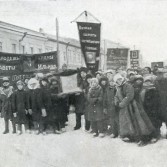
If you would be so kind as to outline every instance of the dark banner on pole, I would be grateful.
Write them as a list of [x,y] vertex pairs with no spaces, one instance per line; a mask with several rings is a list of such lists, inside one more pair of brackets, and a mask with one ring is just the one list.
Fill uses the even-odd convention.
[[87,68],[93,70],[93,71],[97,71],[99,66],[100,52],[100,40],[101,24],[99,23],[95,23],[81,22],[77,22],[79,34],[81,47],[82,52],[84,56],[85,62],[87,66]]
[[107,51],[107,69],[117,69],[121,67],[121,68],[126,69],[127,67],[128,57],[128,53],[129,49],[127,48],[108,48]]

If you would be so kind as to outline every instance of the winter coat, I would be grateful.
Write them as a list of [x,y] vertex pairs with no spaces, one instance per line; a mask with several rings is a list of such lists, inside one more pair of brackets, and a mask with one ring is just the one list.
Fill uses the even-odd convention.
[[90,88],[90,86],[87,86],[84,94],[85,98],[85,102],[84,115],[86,120],[89,120],[89,114],[88,116],[90,109],[88,97],[88,93]]
[[12,120],[13,118],[13,116],[11,104],[11,97],[13,93],[13,87],[10,86],[10,87],[5,90],[5,89],[1,87],[0,90],[0,105],[1,117],[5,119],[5,120],[10,119]]
[[135,96],[134,91],[135,93],[134,88],[131,84],[125,83],[122,86],[118,87],[118,89],[115,98],[115,105],[116,103],[119,107],[120,108],[119,113],[119,118],[120,132],[120,136],[123,137],[134,137],[132,138],[139,136],[149,136],[155,129],[152,124],[150,120],[144,110],[142,104],[141,100],[137,101],[138,100],[134,99]]
[[108,118],[113,117],[113,118],[117,116],[118,114],[118,112],[116,112],[114,100],[115,95],[116,91],[115,87],[112,87],[108,86],[104,95],[103,102],[103,107],[105,111],[106,109],[107,114],[106,112],[106,117]]
[[89,121],[95,122],[93,121],[99,121],[104,120],[105,116],[103,110],[103,92],[101,87],[99,86],[95,88],[90,88],[88,93],[89,109],[90,109],[88,115]]
[[160,109],[160,116],[162,121],[167,122],[167,78],[157,78],[157,80],[155,82],[156,87],[159,95]]
[[13,113],[16,113],[17,114],[16,123],[21,124],[25,124],[27,123],[26,110],[28,110],[27,99],[26,92],[23,90],[18,90],[14,92],[12,96],[12,109]]
[[143,88],[142,93],[144,93],[144,99],[143,103],[144,109],[151,121],[155,128],[160,128],[160,127],[162,123],[160,120],[160,98],[158,92],[155,87],[153,87],[151,88],[144,89]]
[[51,117],[50,121],[53,120],[51,121],[55,121],[55,119],[60,120],[58,121],[64,120],[66,119],[67,107],[68,107],[67,104],[67,97],[62,95],[59,95],[59,91],[60,92],[58,87],[54,87],[56,88],[52,88],[50,89],[51,101],[51,115],[50,119]]
[[42,109],[47,109],[48,105],[48,101],[47,97],[49,97],[45,94],[43,94],[43,91],[39,88],[35,89],[31,89],[26,93],[28,93],[27,96],[28,100],[27,98],[28,102],[27,101],[28,106],[28,109],[32,109],[32,113],[33,121],[39,121],[41,119],[42,115]]

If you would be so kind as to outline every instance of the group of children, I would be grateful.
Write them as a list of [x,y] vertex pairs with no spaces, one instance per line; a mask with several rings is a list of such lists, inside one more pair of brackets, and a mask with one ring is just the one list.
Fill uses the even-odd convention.
[[[5,134],[9,133],[9,120],[12,122],[13,132],[14,133],[22,134],[22,125],[24,125],[26,132],[30,133],[33,130],[37,134],[41,133],[46,134],[46,130],[51,126],[55,133],[60,133],[64,131],[66,123],[68,120],[67,116],[68,114],[68,108],[67,97],[59,95],[60,89],[59,81],[56,77],[52,77],[48,82],[49,77],[44,77],[40,78],[40,77],[35,76],[27,81],[29,82],[24,82],[20,80],[16,82],[16,88],[14,89],[10,83],[9,78],[3,76],[2,83],[2,87],[0,87],[0,107],[1,115],[4,119],[5,125],[5,129],[3,133]],[[17,124],[17,129],[16,127]]]

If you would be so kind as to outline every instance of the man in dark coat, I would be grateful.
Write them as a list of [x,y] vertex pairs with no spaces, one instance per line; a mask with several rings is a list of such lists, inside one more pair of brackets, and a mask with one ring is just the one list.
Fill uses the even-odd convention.
[[[167,72],[166,72],[162,74],[162,77],[157,77],[156,82],[155,80],[156,89],[158,90],[160,103],[160,115],[161,121],[165,122],[167,126]],[[167,139],[167,136],[166,137]]]
[[[155,86],[154,83],[154,82],[151,77],[150,78],[149,76],[144,79],[143,89],[142,91],[143,103],[144,109],[149,117],[152,123],[156,129],[155,134],[154,132],[153,136],[155,143],[160,136],[160,128],[162,124],[162,121],[160,119],[160,97],[158,91]],[[153,139],[152,140],[153,142]]]
[[75,109],[76,117],[76,127],[75,125],[74,130],[77,130],[81,128],[81,117],[84,113],[85,107],[85,99],[86,101],[84,94],[85,91],[88,84],[86,80],[87,70],[86,68],[82,67],[80,70],[80,71],[77,78],[78,82],[78,87],[80,87],[81,88],[83,92],[79,93],[76,93],[73,100],[74,100]]
[[5,134],[9,133],[9,120],[13,121],[12,122],[13,129],[13,133],[16,133],[16,128],[15,123],[13,119],[13,117],[11,105],[11,97],[13,93],[13,87],[11,86],[10,85],[9,79],[7,77],[3,77],[3,80],[2,87],[0,87],[0,105],[1,117],[3,117],[5,122],[5,131],[2,133]]
[[65,131],[65,127],[66,115],[67,117],[66,112],[67,114],[66,109],[66,104],[64,107],[65,98],[66,100],[66,95],[59,94],[61,93],[60,84],[59,80],[55,78],[52,78],[50,87],[51,103],[51,112],[50,116],[51,116],[50,118],[52,119],[52,123],[54,130],[55,133],[61,133],[61,131]]
[[12,98],[12,109],[14,117],[16,117],[16,122],[18,129],[17,128],[19,136],[21,133],[22,135],[22,124],[24,124],[25,128],[25,130],[28,130],[28,123],[26,115],[28,112],[27,100],[26,93],[24,90],[24,83],[20,80],[16,83],[18,90],[13,93]]

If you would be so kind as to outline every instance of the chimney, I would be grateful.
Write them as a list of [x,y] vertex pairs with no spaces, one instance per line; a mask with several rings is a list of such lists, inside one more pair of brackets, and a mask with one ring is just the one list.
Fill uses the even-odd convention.
[[41,28],[39,28],[39,32],[43,34],[44,34],[44,30]]

